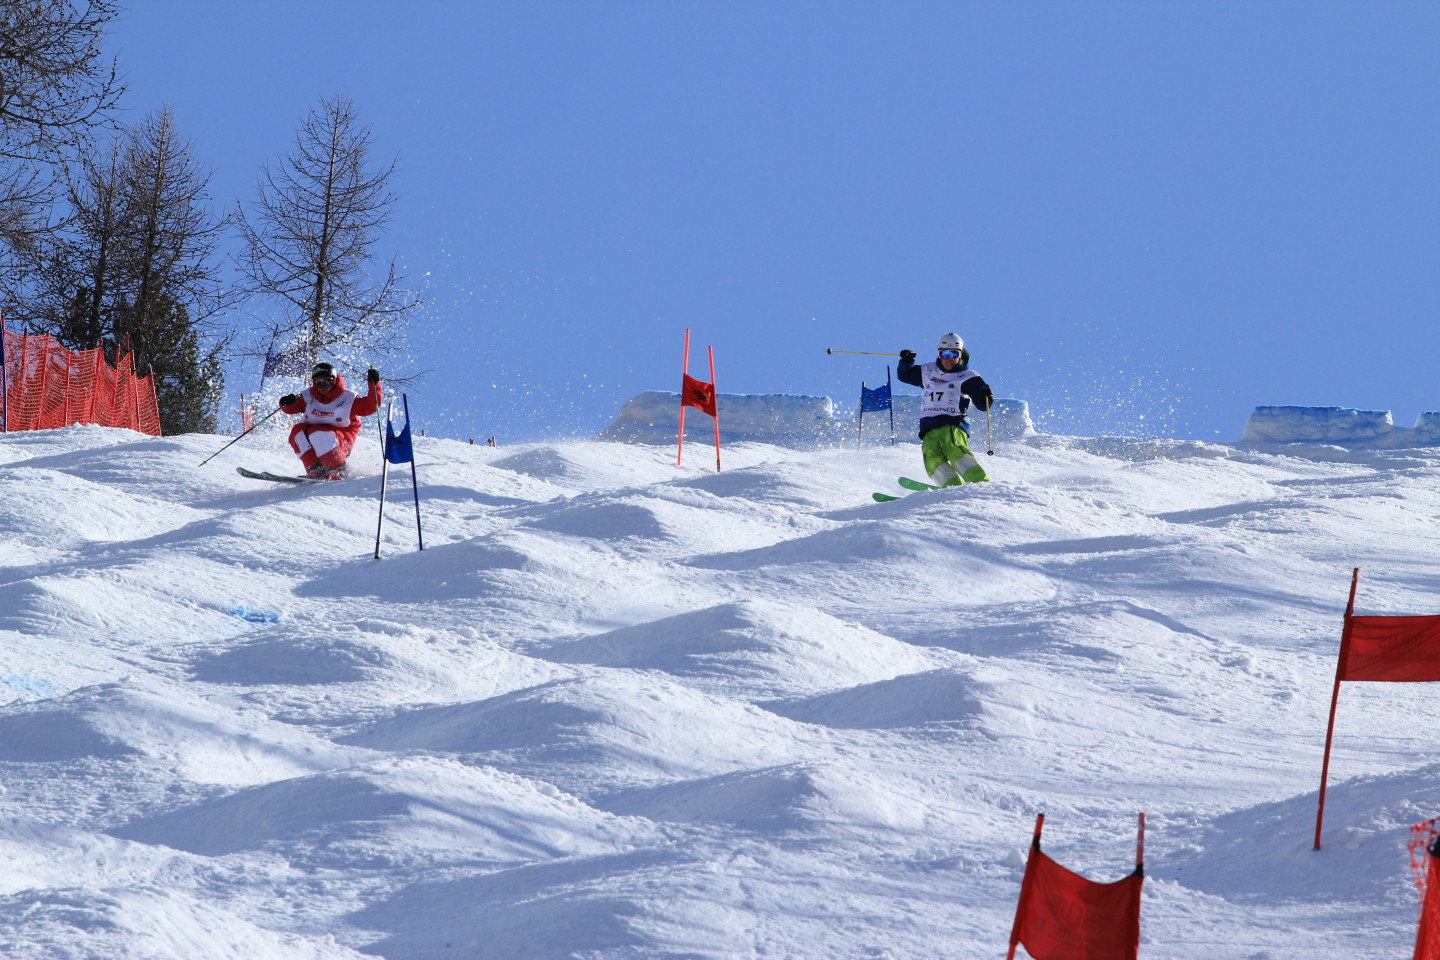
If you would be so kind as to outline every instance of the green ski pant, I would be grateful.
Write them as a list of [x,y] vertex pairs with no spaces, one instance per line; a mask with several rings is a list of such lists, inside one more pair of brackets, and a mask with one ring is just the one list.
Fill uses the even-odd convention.
[[984,469],[970,452],[968,434],[958,426],[951,425],[936,428],[926,432],[922,438],[922,451],[926,473],[936,486],[951,486],[989,480]]

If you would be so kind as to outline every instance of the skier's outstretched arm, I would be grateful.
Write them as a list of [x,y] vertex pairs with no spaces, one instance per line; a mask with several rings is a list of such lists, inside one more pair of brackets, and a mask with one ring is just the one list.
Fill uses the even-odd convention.
[[922,386],[922,374],[920,366],[915,363],[916,356],[913,350],[900,350],[900,361],[896,369],[896,378],[902,382],[917,387]]

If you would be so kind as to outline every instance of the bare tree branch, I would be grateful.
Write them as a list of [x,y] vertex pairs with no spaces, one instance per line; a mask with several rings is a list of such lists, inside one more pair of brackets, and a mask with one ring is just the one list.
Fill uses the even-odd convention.
[[397,161],[372,168],[370,162],[371,128],[360,123],[353,103],[344,95],[324,99],[302,121],[290,153],[260,168],[255,201],[239,208],[236,223],[247,247],[239,263],[256,291],[281,309],[280,331],[307,345],[312,365],[323,354],[344,350],[383,354],[397,349],[410,313],[424,298],[403,288],[392,257],[378,281],[368,271],[396,199],[387,186]]
[[[4,255],[22,260],[54,225],[46,217],[58,183],[63,183],[67,164],[96,128],[108,124],[123,89],[113,61],[105,62],[101,51],[107,25],[119,14],[116,0],[92,0],[79,4],[66,0],[0,0],[0,247],[7,248]],[[15,283],[0,281],[6,291],[14,291]]]

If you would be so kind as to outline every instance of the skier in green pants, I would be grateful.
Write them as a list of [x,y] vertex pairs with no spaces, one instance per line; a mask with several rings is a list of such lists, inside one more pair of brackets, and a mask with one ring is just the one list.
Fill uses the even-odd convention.
[[926,472],[935,486],[951,486],[988,480],[985,470],[969,451],[969,429],[964,415],[971,402],[981,411],[988,411],[993,399],[993,391],[978,374],[968,368],[968,355],[960,338],[953,332],[939,337],[936,362],[917,364],[915,351],[901,350],[896,375],[898,380],[922,388],[922,405],[919,429]]

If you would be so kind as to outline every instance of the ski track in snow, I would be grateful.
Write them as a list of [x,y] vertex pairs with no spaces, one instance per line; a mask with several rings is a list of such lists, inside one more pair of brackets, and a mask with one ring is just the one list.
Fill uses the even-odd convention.
[[163,438],[84,427],[0,437],[0,845],[0,954],[24,958],[996,957],[1004,953],[1034,815],[1046,812],[1046,850],[1070,868],[1104,881],[1129,871],[1137,810],[1149,813],[1142,958],[1395,957],[1411,950],[1416,914],[1406,851],[1407,827],[1440,813],[1440,766],[1432,747],[1440,700],[1430,685],[1348,684],[1342,694],[1322,853],[1310,851],[1324,729],[1350,567],[1361,566],[1360,612],[1436,613],[1440,451],[1381,451],[1323,462],[1184,441],[1038,436],[1002,445],[987,463],[997,482],[874,504],[868,495],[919,469],[915,445],[801,451],[757,443],[732,446],[718,475],[698,447],[681,469],[667,448],[584,441],[497,449],[417,437],[427,550],[415,552],[408,476],[392,477],[382,562],[373,561],[379,457],[362,451],[346,482],[287,489],[240,478],[234,465],[285,473],[291,458],[261,443],[196,467],[223,439],[197,435]]

